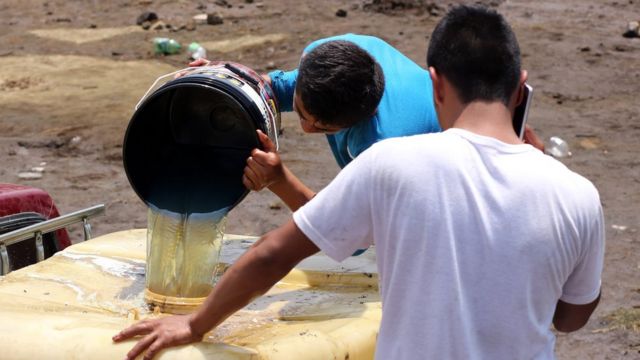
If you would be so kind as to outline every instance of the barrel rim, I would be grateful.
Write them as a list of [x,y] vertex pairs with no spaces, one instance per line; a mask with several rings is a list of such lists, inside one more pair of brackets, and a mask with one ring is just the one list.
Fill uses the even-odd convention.
[[[187,87],[198,87],[215,91],[228,96],[237,102],[247,112],[254,127],[266,133],[267,130],[263,122],[257,120],[269,121],[261,113],[257,105],[250,99],[248,95],[235,86],[222,79],[218,79],[209,74],[190,74],[190,75],[175,79],[168,82],[156,90],[145,99],[131,117],[126,129],[122,149],[123,165],[127,179],[132,188],[138,197],[148,206],[155,206],[142,196],[130,173],[130,166],[127,165],[127,145],[131,129],[136,120],[149,104],[159,97],[170,91]],[[246,188],[234,203],[213,211],[218,211],[226,208],[229,211],[234,208],[249,194],[250,190]],[[256,132],[252,135],[255,140],[256,147],[263,148]]]

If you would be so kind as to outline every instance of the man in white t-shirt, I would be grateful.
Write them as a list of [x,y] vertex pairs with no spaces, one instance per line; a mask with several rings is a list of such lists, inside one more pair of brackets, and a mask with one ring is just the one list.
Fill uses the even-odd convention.
[[427,57],[437,112],[444,133],[390,139],[377,143],[347,166],[329,186],[293,215],[293,220],[269,233],[230,268],[198,311],[189,315],[144,322],[124,330],[113,338],[116,342],[137,335],[145,335],[128,355],[131,359],[146,349],[149,356],[164,347],[200,340],[203,334],[249,302],[256,294],[265,292],[298,262],[321,249],[332,258],[342,261],[358,249],[376,244],[383,314],[375,357],[383,359],[554,359],[554,336],[551,325],[560,331],[575,331],[585,325],[599,299],[604,247],[603,217],[598,193],[592,184],[557,161],[518,139],[510,121],[516,104],[520,103],[527,74],[520,69],[520,51],[514,34],[501,15],[485,8],[460,6],[451,10],[433,31]]

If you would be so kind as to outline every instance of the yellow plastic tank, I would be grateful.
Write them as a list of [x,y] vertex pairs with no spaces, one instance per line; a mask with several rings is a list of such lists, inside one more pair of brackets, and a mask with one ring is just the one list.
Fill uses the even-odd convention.
[[[112,233],[68,248],[43,262],[15,271],[0,279],[0,346],[2,359],[122,359],[133,345],[133,341],[115,344],[110,339],[115,333],[138,320],[165,315],[148,309],[144,299],[145,279],[146,229]],[[381,316],[374,250],[339,264],[320,254],[304,261],[268,292],[206,335],[203,342],[166,350],[159,355],[159,359],[372,359]],[[222,266],[228,266],[255,241],[254,237],[226,235],[221,256]]]

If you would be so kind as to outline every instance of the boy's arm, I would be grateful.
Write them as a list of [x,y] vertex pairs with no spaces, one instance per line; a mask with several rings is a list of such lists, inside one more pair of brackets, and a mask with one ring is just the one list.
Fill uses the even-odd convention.
[[254,149],[247,161],[247,165],[244,170],[243,183],[249,190],[259,191],[266,187],[283,200],[288,207],[293,211],[295,211],[311,199],[316,194],[305,185],[282,163],[280,158],[272,141],[265,134],[258,130],[258,136],[263,146],[264,150]]
[[283,165],[283,170],[284,176],[282,181],[272,183],[268,188],[275,194],[294,212],[304,205],[315,196],[315,192],[310,189],[299,180],[287,167]]

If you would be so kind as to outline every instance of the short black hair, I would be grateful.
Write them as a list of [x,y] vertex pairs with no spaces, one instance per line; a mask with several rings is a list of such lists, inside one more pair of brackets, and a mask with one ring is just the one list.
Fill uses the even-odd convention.
[[503,17],[496,12],[481,6],[467,6],[461,5],[450,10],[434,29],[427,54],[427,64],[449,80],[455,88],[461,101],[466,104],[473,101],[500,101],[507,106],[511,96],[518,86],[521,69],[519,44],[511,28]]
[[302,58],[297,79],[296,90],[306,110],[324,124],[342,127],[349,127],[360,121],[367,119],[373,115],[382,97],[384,90],[384,75],[381,67],[371,55],[353,42],[340,40],[335,40],[323,43],[313,49]]

